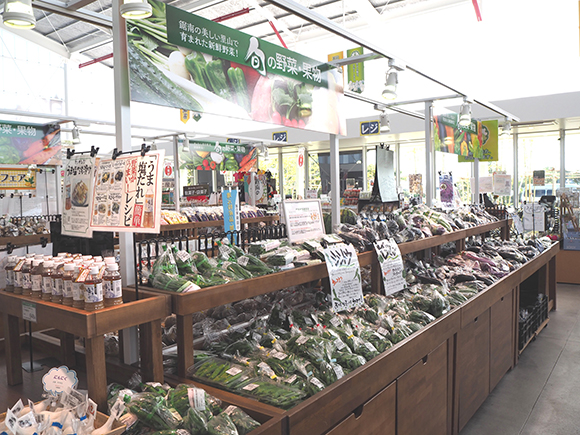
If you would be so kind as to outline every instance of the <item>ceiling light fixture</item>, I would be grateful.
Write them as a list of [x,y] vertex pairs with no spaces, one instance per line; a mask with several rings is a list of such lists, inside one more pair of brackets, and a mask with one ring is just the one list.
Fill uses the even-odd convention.
[[507,117],[501,127],[500,137],[501,136],[509,136],[511,133],[511,123],[509,119]]
[[124,0],[124,1],[120,8],[120,12],[122,17],[126,19],[144,19],[150,17],[152,14],[152,6],[145,0]]
[[36,25],[36,20],[34,16],[31,0],[7,0],[5,4],[3,15],[3,24],[9,27],[21,29],[33,29]]
[[380,133],[386,133],[390,131],[390,123],[387,112],[383,111],[380,116]]
[[79,144],[81,143],[80,136],[80,130],[76,123],[77,122],[74,122],[74,126],[71,132],[72,134],[72,143],[75,144]]
[[468,127],[471,123],[472,118],[471,113],[471,104],[466,100],[468,99],[464,98],[464,102],[461,106],[459,117],[459,125],[463,127]]
[[190,153],[189,143],[189,139],[186,134],[184,137],[182,149],[181,151],[184,153]]
[[388,63],[389,69],[386,74],[386,79],[385,88],[382,93],[383,97],[387,100],[392,101],[397,98],[398,72],[403,71],[407,66],[394,59],[389,59]]

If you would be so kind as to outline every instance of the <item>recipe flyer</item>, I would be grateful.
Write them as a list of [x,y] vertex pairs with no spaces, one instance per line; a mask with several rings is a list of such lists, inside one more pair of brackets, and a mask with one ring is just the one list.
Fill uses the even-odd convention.
[[64,172],[64,204],[62,216],[62,226],[61,233],[64,235],[80,237],[91,238],[93,231],[89,224],[91,211],[89,204],[93,194],[96,158],[89,155],[73,155],[67,162]]
[[305,240],[318,238],[325,234],[324,226],[322,218],[322,212],[320,200],[287,200],[283,202],[283,210],[288,236],[290,243],[298,243]]
[[347,310],[362,305],[363,301],[362,281],[357,253],[352,245],[344,245],[342,244],[329,247],[323,250],[331,288],[332,309],[336,312]]
[[144,157],[139,154],[117,157],[117,159],[101,160],[97,163],[95,183],[91,206],[91,229],[99,231],[111,231],[153,233],[159,233],[160,228],[164,149],[147,153]]

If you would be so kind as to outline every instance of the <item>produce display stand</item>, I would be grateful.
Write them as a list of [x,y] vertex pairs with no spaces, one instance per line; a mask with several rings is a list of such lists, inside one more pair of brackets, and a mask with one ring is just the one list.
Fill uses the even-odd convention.
[[15,248],[20,247],[25,247],[33,245],[40,245],[45,246],[51,242],[51,236],[48,232],[47,234],[36,234],[19,236],[11,237],[0,237],[0,246],[6,246],[9,251]]
[[[184,378],[186,370],[193,364],[193,325],[192,314],[200,311],[293,286],[320,280],[328,277],[326,265],[322,263],[316,265],[306,266],[272,274],[248,280],[231,282],[223,285],[210,287],[187,293],[177,293],[140,285],[139,289],[144,289],[149,292],[165,294],[170,296],[172,301],[172,312],[177,316],[178,375]],[[399,245],[402,255],[437,247],[448,242],[456,242],[458,249],[462,249],[467,237],[487,233],[495,229],[500,229],[505,239],[509,233],[509,220],[502,220],[471,228],[401,244]],[[379,292],[382,284],[379,267],[375,250],[358,254],[359,263],[361,267],[372,265],[372,280],[373,292]]]
[[105,359],[104,334],[138,325],[140,326],[141,371],[143,379],[147,380],[163,382],[163,369],[161,335],[161,322],[170,312],[167,298],[162,295],[152,295],[144,292],[141,299],[93,312],[86,311],[50,302],[19,295],[1,290],[0,295],[0,311],[3,315],[6,338],[6,368],[8,386],[23,383],[19,324],[19,320],[24,318],[23,307],[32,308],[38,324],[61,331],[62,363],[72,368],[75,364],[74,351],[74,337],[79,336],[85,339],[87,385],[90,397],[96,402],[100,409],[106,409],[107,387],[107,375]]

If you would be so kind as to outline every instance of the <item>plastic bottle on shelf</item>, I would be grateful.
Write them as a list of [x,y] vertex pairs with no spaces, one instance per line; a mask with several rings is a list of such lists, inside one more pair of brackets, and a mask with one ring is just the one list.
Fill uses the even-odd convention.
[[123,304],[122,293],[122,289],[121,276],[118,270],[119,269],[118,264],[114,263],[108,265],[105,273],[103,276],[104,299],[104,303],[105,307],[108,307]]
[[32,269],[30,274],[31,276],[31,294],[33,298],[38,298],[38,299],[42,298],[42,287],[43,275],[42,277],[43,270],[43,266],[44,260],[39,259],[35,258],[32,263]]
[[104,261],[95,261],[92,266],[97,267],[98,267],[99,271],[99,273],[98,275],[100,279],[102,279],[104,274],[106,271],[106,263],[105,265]]
[[101,256],[94,256],[93,259],[95,262],[99,262],[103,261],[103,257]]
[[23,278],[22,269],[25,263],[26,258],[22,256],[17,258],[17,260],[13,270],[14,274],[14,294],[22,294]]
[[83,255],[82,258],[83,262],[87,262],[92,260],[93,259],[92,255]]
[[52,276],[53,281],[52,286],[53,284],[52,292],[51,301],[55,303],[62,303],[63,297],[63,281],[64,263],[60,259],[55,266],[55,270]]
[[22,296],[32,296],[32,289],[31,272],[33,259],[28,257],[25,262],[22,269]]
[[72,305],[74,308],[78,308],[83,309],[84,307],[84,277],[82,282],[79,281],[79,278],[84,271],[82,264],[75,264],[74,268],[72,289],[73,293],[73,300]]
[[114,256],[113,258],[112,256],[110,257],[105,257],[104,260],[105,264],[108,265],[112,264],[116,264],[116,260]]
[[17,255],[10,255],[8,258],[7,264],[5,267],[6,277],[5,290],[8,292],[14,292],[14,267],[16,264]]
[[73,280],[75,265],[72,263],[68,263],[64,265],[64,271],[62,279],[63,281],[62,304],[66,306],[73,306]]
[[84,284],[84,309],[87,311],[94,311],[99,310],[104,308],[103,293],[102,280],[98,276],[99,272],[99,268],[95,266],[90,268],[90,273]]
[[55,271],[54,268],[54,261],[49,260],[44,262],[44,266],[42,274],[42,299],[49,302],[52,298],[53,290],[53,279],[52,277]]
[[154,227],[154,195],[153,188],[149,187],[145,194],[145,200],[143,214],[143,219],[142,226],[146,228],[150,228]]

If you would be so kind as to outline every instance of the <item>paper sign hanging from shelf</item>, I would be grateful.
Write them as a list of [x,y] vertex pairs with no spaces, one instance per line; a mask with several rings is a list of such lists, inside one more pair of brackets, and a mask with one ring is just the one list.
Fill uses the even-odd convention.
[[479,180],[479,193],[491,193],[493,190],[493,177],[480,177]]
[[115,231],[126,232],[159,233],[161,217],[161,209],[163,166],[165,150],[151,151],[143,157],[139,154],[125,155],[119,157],[115,160],[101,160],[97,163],[96,174],[96,182],[91,204],[91,228],[96,231]]
[[346,245],[340,244],[324,249],[324,255],[328,272],[331,289],[332,308],[335,313],[363,305],[362,281],[360,271],[360,267],[357,253],[352,245]]
[[545,231],[545,217],[544,206],[540,204],[523,204],[523,227],[525,231],[538,231],[542,232]]
[[375,243],[375,248],[380,266],[386,295],[392,294],[404,289],[406,284],[405,280],[403,276],[404,267],[400,250],[395,241],[391,239],[385,239]]
[[70,159],[66,160],[66,166],[64,172],[64,205],[62,215],[62,226],[61,231],[63,235],[91,238],[93,234],[90,224],[92,210],[90,204],[93,194],[96,160],[96,158],[89,155],[73,155]]
[[512,179],[511,175],[503,174],[493,174],[493,193],[497,195],[510,195],[511,193]]

